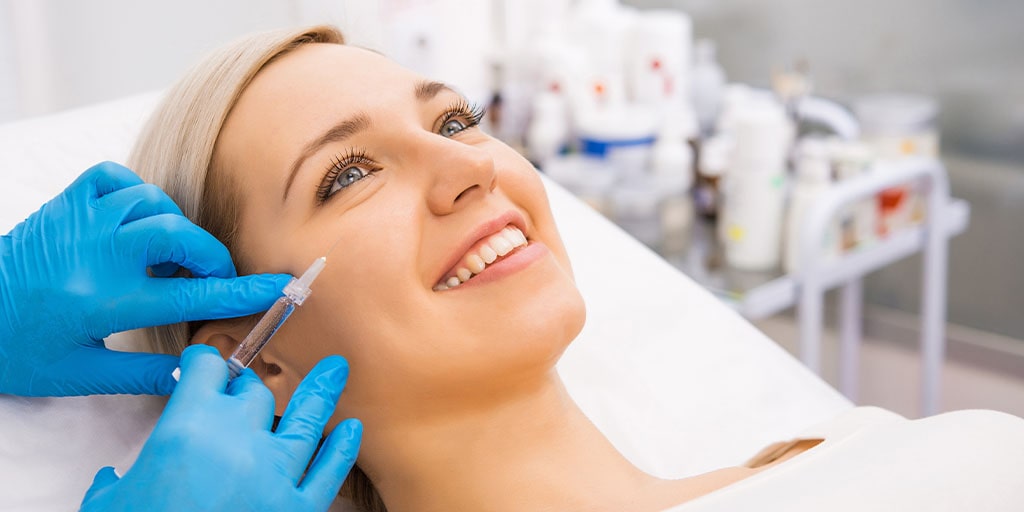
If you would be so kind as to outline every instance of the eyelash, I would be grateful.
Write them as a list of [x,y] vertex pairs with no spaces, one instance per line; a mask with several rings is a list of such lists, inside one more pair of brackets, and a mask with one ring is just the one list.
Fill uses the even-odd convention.
[[479,104],[472,104],[463,98],[460,98],[452,103],[445,111],[440,118],[440,127],[442,127],[450,121],[458,117],[463,117],[467,121],[463,130],[478,126],[485,116],[485,108]]
[[336,181],[342,173],[347,171],[356,166],[361,166],[365,172],[362,177],[364,178],[379,170],[373,160],[368,157],[363,149],[349,149],[344,155],[332,157],[331,164],[317,190],[316,196],[318,205],[322,204],[332,196],[332,189]]
[[[333,195],[332,190],[337,179],[345,172],[358,165],[364,172],[362,177],[349,185],[356,183],[380,170],[379,166],[361,149],[349,149],[344,155],[332,157],[330,166],[327,170],[316,192],[316,201],[318,206],[323,204]],[[464,126],[456,134],[479,125],[485,114],[485,109],[477,104],[472,104],[461,98],[452,103],[439,117],[439,131],[451,121],[460,118],[464,121]],[[341,188],[335,192],[341,192],[345,188]]]

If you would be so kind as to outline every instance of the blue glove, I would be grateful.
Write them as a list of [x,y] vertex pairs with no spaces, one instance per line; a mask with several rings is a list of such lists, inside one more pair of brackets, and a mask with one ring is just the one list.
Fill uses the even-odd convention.
[[[0,393],[34,396],[64,396],[94,394],[169,394],[176,386],[171,374],[178,365],[177,356],[115,352],[106,349],[102,340],[113,332],[190,320],[236,317],[267,310],[291,277],[284,275],[255,275],[238,278],[227,249],[211,235],[188,221],[169,197],[119,164],[104,162],[88,170],[58,196],[47,203],[0,239]],[[146,272],[151,266],[154,274],[168,276],[180,266],[189,269],[195,278],[152,277]]]
[[362,432],[361,422],[351,418],[339,424],[327,438],[310,465],[325,426],[334,409],[348,375],[348,365],[341,356],[331,356],[318,363],[297,388],[275,432],[269,430],[273,420],[274,402],[272,394],[249,368],[228,383],[227,365],[214,348],[199,344],[186,349],[181,358],[181,379],[156,427],[130,470],[120,479],[111,467],[100,469],[83,500],[81,512],[178,511],[327,511],[356,459]]

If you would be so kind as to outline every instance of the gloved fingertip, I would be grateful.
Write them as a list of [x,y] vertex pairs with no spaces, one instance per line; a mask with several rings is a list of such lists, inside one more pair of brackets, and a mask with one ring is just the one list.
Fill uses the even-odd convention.
[[241,277],[234,281],[235,285],[231,286],[237,301],[246,303],[261,310],[265,310],[283,294],[283,290],[293,278],[290,274],[252,274]]
[[329,355],[320,360],[311,372],[314,371],[318,373],[330,373],[334,377],[340,379],[347,378],[349,371],[349,366],[347,361],[343,356],[337,355]]
[[347,442],[359,442],[361,439],[363,431],[363,425],[359,419],[355,418],[350,418],[345,420],[341,423],[341,427],[344,429],[342,433],[343,435],[343,439]]
[[343,357],[336,355],[332,355],[324,358],[317,363],[304,380],[309,380],[316,387],[309,390],[319,393],[326,393],[326,396],[334,397],[329,401],[335,402],[342,393],[346,384],[349,373],[349,369],[347,361]]
[[202,344],[194,344],[185,348],[181,354],[178,367],[178,379],[179,383],[183,372],[188,374],[189,370],[197,365],[202,365],[201,361],[211,358],[211,355],[221,360],[219,351],[213,346]]
[[84,495],[80,510],[84,511],[101,510],[108,510],[106,501],[103,496],[110,496],[105,490],[117,483],[121,477],[112,466],[107,466],[100,469],[95,476],[93,482]]
[[94,478],[91,488],[91,490],[95,490],[103,488],[117,482],[121,477],[113,466],[105,466],[98,471]]
[[337,365],[331,370],[330,375],[333,382],[338,388],[343,388],[347,382],[349,374],[349,367],[347,361],[340,356],[332,356],[332,359],[331,363]]
[[264,274],[259,274],[269,285],[275,288],[280,287],[283,291],[288,284],[288,283],[295,279],[295,276],[289,273],[262,273]]
[[264,274],[262,275],[267,281],[269,286],[271,286],[277,292],[283,291],[284,288],[294,277],[288,274]]

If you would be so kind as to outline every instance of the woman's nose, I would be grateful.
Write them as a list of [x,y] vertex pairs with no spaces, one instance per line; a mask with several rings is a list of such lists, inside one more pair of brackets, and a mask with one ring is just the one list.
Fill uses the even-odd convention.
[[435,139],[432,150],[427,156],[430,177],[428,181],[430,188],[427,195],[428,208],[436,215],[446,215],[457,211],[466,205],[484,197],[492,191],[496,184],[496,173],[493,158],[486,150],[451,139]]

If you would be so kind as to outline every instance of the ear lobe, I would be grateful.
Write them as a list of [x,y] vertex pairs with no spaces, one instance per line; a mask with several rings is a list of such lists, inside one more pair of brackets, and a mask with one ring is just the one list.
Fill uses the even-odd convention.
[[290,367],[275,357],[274,351],[264,349],[256,358],[250,366],[257,374],[274,395],[275,401],[275,415],[279,416],[283,415],[285,409],[304,374],[294,372]]
[[[282,415],[293,393],[304,375],[291,371],[291,368],[276,358],[273,350],[262,350],[250,366],[275,396],[275,414]],[[190,344],[205,344],[215,347],[226,361],[253,327],[259,318],[248,317],[240,319],[209,321],[200,326],[191,339]]]

